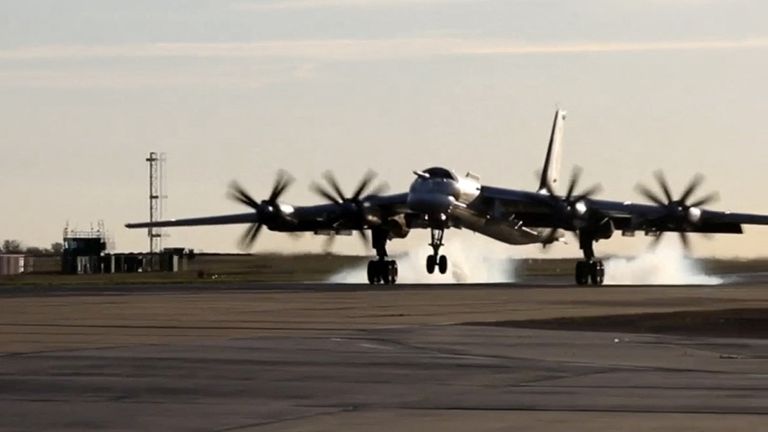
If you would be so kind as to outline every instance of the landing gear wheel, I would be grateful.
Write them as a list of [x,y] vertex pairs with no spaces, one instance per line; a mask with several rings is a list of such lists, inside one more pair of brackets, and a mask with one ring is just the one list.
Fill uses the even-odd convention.
[[426,264],[427,271],[429,274],[433,274],[435,270],[436,265],[437,265],[436,261],[437,261],[435,256],[434,255],[430,255],[427,257]]
[[578,285],[586,285],[589,283],[590,271],[589,263],[585,261],[579,261],[576,263],[575,276],[575,280]]
[[390,284],[394,284],[397,282],[398,274],[398,269],[397,262],[393,260],[387,262],[387,266],[386,266],[388,282]]
[[603,261],[594,261],[589,263],[589,267],[590,279],[593,285],[602,285],[604,282],[604,277],[605,273]]
[[393,260],[372,260],[368,262],[367,272],[368,282],[371,284],[396,284],[399,273],[397,262]]
[[390,284],[388,269],[388,261],[378,261],[377,264],[380,283],[386,285]]
[[369,284],[376,284],[378,281],[378,270],[377,261],[372,260],[368,262],[367,271],[367,277]]
[[448,261],[446,256],[445,255],[441,255],[438,260],[438,266],[439,272],[444,275],[447,271],[448,265]]

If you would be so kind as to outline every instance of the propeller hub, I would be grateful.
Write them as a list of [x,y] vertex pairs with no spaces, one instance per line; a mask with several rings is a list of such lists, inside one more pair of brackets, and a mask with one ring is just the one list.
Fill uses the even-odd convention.
[[[279,171],[271,192],[268,198],[259,202],[254,199],[245,189],[236,182],[232,182],[229,193],[231,198],[251,208],[256,214],[256,220],[248,226],[240,241],[240,245],[243,250],[250,250],[250,249],[264,226],[275,222],[281,214],[285,220],[284,207],[279,204],[278,200],[294,180],[286,171]],[[290,206],[285,206],[288,210],[292,213]]]
[[348,199],[343,202],[342,207],[344,212],[347,213],[351,214],[355,214],[361,211],[361,207],[358,202],[355,201],[350,199]]
[[664,228],[678,231],[682,242],[687,251],[691,245],[687,233],[694,230],[695,226],[701,224],[703,213],[700,207],[707,205],[717,200],[719,196],[716,191],[691,202],[691,200],[705,179],[701,174],[696,174],[691,180],[678,199],[673,198],[671,189],[662,171],[656,171],[654,175],[664,195],[659,195],[643,185],[638,183],[636,190],[663,210],[662,214],[649,219],[649,229],[658,230],[659,234],[654,241],[656,245],[664,232]]
[[270,202],[266,201],[262,201],[257,210],[260,216],[264,217],[265,216],[270,216],[277,212],[276,211],[275,207]]
[[[588,203],[589,199],[600,192],[602,188],[598,183],[585,191],[580,193],[576,192],[582,171],[581,167],[575,166],[573,169],[570,181],[565,196],[558,196],[550,184],[546,184],[546,193],[556,212],[555,216],[559,224],[574,229],[578,229],[590,225],[590,211]],[[556,230],[552,230],[550,234],[544,241],[544,243],[550,243],[556,240]]]
[[317,183],[313,183],[311,188],[317,194],[337,206],[336,210],[338,215],[337,225],[351,226],[355,229],[365,229],[367,225],[380,223],[380,218],[369,214],[374,210],[368,200],[369,197],[379,195],[384,192],[387,188],[386,184],[382,183],[375,187],[370,188],[376,177],[374,172],[368,171],[360,182],[351,196],[346,195],[339,184],[335,176],[332,172],[328,171],[323,176],[328,186],[327,188]]

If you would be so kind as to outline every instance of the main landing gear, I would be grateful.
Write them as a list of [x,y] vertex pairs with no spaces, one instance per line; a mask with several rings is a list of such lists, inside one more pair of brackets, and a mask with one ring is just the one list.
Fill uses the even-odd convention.
[[386,243],[389,238],[389,232],[382,229],[372,229],[372,242],[377,254],[377,259],[368,262],[367,273],[367,277],[370,284],[381,284],[390,285],[397,283],[398,273],[398,266],[396,261],[387,259],[388,255],[386,248]]
[[576,264],[576,272],[575,276],[577,285],[588,285],[590,282],[594,285],[602,285],[604,281],[604,276],[605,272],[604,267],[604,263],[600,260],[594,260],[590,261],[578,261]]
[[580,247],[584,254],[584,260],[576,262],[575,277],[577,285],[586,285],[591,282],[594,285],[602,285],[604,282],[605,270],[603,262],[595,257],[593,245],[594,241],[593,237],[580,232],[579,237]]
[[398,275],[398,266],[396,261],[383,259],[384,260],[378,259],[369,261],[367,271],[368,280],[370,284],[383,284],[388,285],[396,283]]
[[430,245],[433,250],[433,254],[428,256],[426,262],[426,269],[429,274],[433,274],[436,267],[441,274],[445,274],[447,272],[448,264],[447,256],[439,254],[439,250],[443,243],[444,229],[431,228],[431,238]]

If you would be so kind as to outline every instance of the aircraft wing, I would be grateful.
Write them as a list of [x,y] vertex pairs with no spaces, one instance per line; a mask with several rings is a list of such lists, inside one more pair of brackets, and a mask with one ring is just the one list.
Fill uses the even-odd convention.
[[259,218],[255,212],[227,215],[203,217],[181,219],[175,220],[168,220],[152,222],[130,223],[124,225],[128,228],[154,228],[188,226],[220,225],[231,224],[241,224],[257,222]]
[[[335,230],[350,217],[344,204],[328,203],[315,205],[291,207],[289,212],[284,214],[284,218],[277,218],[270,222],[264,217],[260,217],[258,210],[245,213],[226,215],[189,218],[151,222],[129,223],[124,226],[128,228],[154,228],[238,224],[247,224],[256,223],[261,220],[272,229],[279,231],[289,231],[293,232],[304,231]],[[392,217],[407,211],[407,193],[373,196],[364,199],[367,211],[375,212],[385,217]]]
[[365,219],[365,215],[372,215],[382,219],[392,218],[404,213],[408,212],[407,203],[408,193],[365,197],[361,202],[361,206],[355,206],[351,207],[343,203],[332,203],[295,207],[290,219],[289,223],[270,225],[270,229],[278,231],[290,231],[294,232],[305,231],[318,231],[348,229],[364,229],[370,226],[360,226],[360,221]]
[[[657,205],[606,200],[584,199],[585,204],[591,213],[602,219],[609,219],[617,230],[638,231],[679,231],[713,233],[742,233],[742,224],[759,225],[768,225],[768,215],[701,210],[700,215],[695,223],[681,223],[679,219],[671,219],[668,208]],[[546,194],[486,186],[482,188],[477,206],[493,217],[514,218],[533,228],[564,228],[562,218],[557,218],[554,205],[556,198]]]

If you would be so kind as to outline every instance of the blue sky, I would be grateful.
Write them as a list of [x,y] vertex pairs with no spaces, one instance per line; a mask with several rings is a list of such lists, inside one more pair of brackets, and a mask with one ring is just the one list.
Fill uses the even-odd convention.
[[[679,191],[695,172],[703,172],[723,197],[717,208],[768,213],[768,201],[757,191],[766,179],[763,168],[768,146],[763,126],[768,92],[768,37],[761,19],[768,15],[766,2],[733,0],[513,1],[420,0],[148,1],[33,1],[0,4],[0,145],[3,151],[0,167],[6,175],[0,191],[13,210],[4,212],[0,238],[19,238],[29,244],[46,244],[57,239],[66,221],[82,227],[103,218],[122,251],[145,248],[144,233],[123,230],[123,222],[146,219],[146,153],[155,150],[168,153],[168,217],[216,214],[242,210],[223,196],[229,181],[236,178],[258,196],[267,192],[277,169],[286,167],[298,180],[285,198],[295,204],[316,202],[306,187],[326,169],[337,171],[349,190],[369,166],[377,170],[396,190],[408,187],[412,170],[439,163],[462,173],[471,169],[492,185],[534,188],[533,172],[540,166],[553,109],[559,105],[569,110],[564,169],[576,164],[585,167],[585,180],[603,182],[605,198],[638,200],[633,188],[638,181],[649,182],[654,169],[664,168]],[[167,243],[212,250],[235,250],[239,227],[175,230]],[[746,236],[697,241],[697,254],[761,255],[768,231],[752,227]],[[266,235],[257,250],[319,250],[320,241],[308,239],[294,242],[278,235]],[[612,241],[599,247],[610,252],[641,251],[644,239]],[[338,241],[337,251],[362,252],[357,240]],[[403,247],[426,242],[425,233],[416,233]],[[575,245],[559,247],[559,254],[577,254]]]

